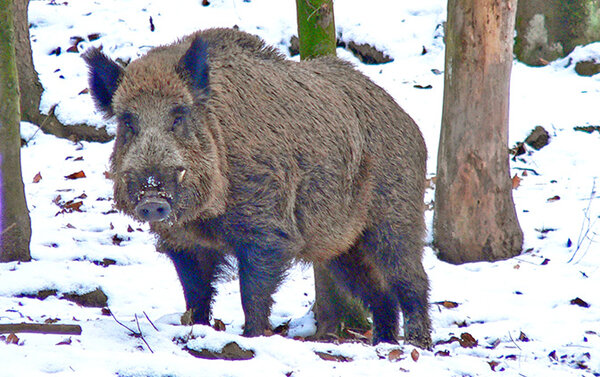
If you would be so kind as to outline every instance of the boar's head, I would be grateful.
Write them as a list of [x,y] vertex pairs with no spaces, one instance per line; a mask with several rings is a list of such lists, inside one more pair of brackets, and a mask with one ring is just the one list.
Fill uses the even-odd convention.
[[220,212],[223,206],[223,181],[214,132],[210,130],[209,98],[210,94],[208,56],[208,45],[197,36],[186,51],[179,45],[161,47],[150,51],[146,56],[134,61],[125,68],[114,62],[98,49],[92,49],[86,52],[83,57],[89,68],[89,81],[90,91],[97,108],[108,118],[115,117],[117,121],[117,134],[111,159],[111,175],[114,185],[114,196],[117,208],[140,220],[167,226],[179,221],[183,222]]

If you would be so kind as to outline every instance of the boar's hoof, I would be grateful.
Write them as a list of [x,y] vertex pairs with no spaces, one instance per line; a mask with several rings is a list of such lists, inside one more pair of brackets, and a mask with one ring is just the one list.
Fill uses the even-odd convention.
[[171,211],[171,207],[169,203],[164,199],[159,197],[148,197],[142,199],[135,209],[138,216],[141,220],[149,222],[157,221],[161,221],[167,218]]

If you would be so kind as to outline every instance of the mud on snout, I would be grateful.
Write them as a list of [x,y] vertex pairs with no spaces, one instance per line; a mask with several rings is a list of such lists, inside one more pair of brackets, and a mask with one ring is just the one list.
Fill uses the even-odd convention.
[[175,221],[177,216],[174,210],[176,206],[176,202],[179,196],[180,186],[185,178],[186,172],[186,168],[179,168],[175,169],[168,169],[172,171],[167,174],[160,174],[153,169],[145,174],[130,172],[124,174],[124,183],[127,189],[129,205],[120,207],[128,207],[131,215],[144,222]]

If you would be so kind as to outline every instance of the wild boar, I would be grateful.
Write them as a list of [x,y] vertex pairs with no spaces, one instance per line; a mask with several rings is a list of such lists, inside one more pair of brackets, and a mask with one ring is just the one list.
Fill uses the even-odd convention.
[[399,309],[403,311],[405,340],[421,347],[431,347],[428,301],[429,282],[422,265],[424,227],[423,204],[427,148],[416,124],[385,91],[347,63],[331,56],[298,62],[290,61],[257,37],[237,30],[221,28],[196,32],[172,44],[155,48],[123,69],[98,49],[89,49],[83,56],[89,68],[90,92],[99,110],[119,123],[110,166],[116,205],[123,212],[148,223],[157,240],[157,250],[167,254],[173,261],[183,287],[187,308],[192,310],[194,323],[209,324],[215,281],[230,254],[237,259],[242,305],[245,316],[244,336],[260,336],[268,328],[273,295],[294,260],[307,261],[329,270],[339,284],[361,299],[372,312],[374,328],[373,343],[398,341]]

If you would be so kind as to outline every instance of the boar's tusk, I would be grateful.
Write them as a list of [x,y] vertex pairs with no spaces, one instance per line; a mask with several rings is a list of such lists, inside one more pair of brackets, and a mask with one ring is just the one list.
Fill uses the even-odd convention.
[[177,182],[180,183],[183,181],[186,171],[184,168],[183,170],[182,170],[178,173]]

